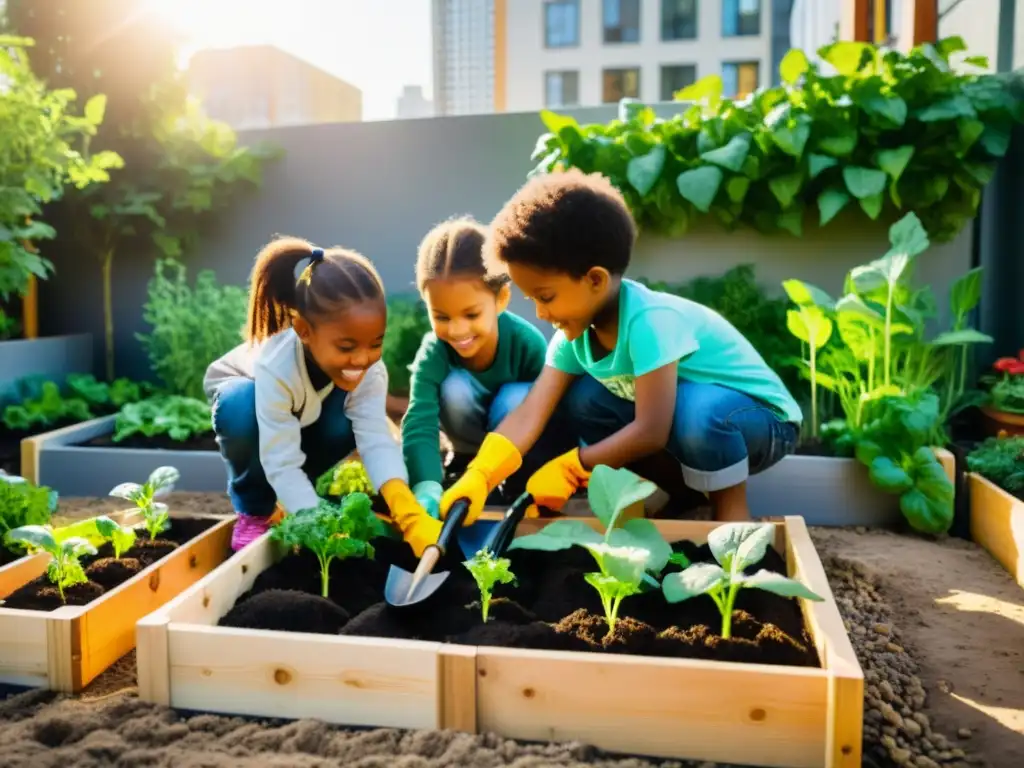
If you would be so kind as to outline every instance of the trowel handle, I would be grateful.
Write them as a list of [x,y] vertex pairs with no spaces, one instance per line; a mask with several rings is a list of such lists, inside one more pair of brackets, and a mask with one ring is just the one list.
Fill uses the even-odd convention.
[[449,545],[458,530],[464,523],[470,509],[470,499],[461,497],[452,504],[444,521],[435,546],[439,549],[442,555],[446,553]]
[[508,547],[514,538],[518,525],[524,518],[527,510],[534,502],[532,495],[528,492],[521,495],[507,512],[504,518],[497,527],[490,541],[486,547],[495,558],[503,556]]

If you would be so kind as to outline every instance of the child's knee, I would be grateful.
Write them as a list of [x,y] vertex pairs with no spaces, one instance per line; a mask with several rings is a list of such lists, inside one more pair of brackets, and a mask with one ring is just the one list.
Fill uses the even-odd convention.
[[453,425],[459,425],[471,420],[478,419],[483,410],[482,403],[482,391],[478,391],[470,374],[462,370],[455,370],[448,374],[440,386],[440,407],[443,422]]
[[523,382],[516,382],[502,385],[494,397],[490,406],[488,416],[488,430],[492,431],[513,411],[525,400],[531,385]]
[[214,431],[218,436],[235,441],[251,440],[258,440],[258,424],[256,415],[255,392],[255,382],[249,379],[237,378],[223,383],[219,388],[215,397],[212,409],[212,419]]

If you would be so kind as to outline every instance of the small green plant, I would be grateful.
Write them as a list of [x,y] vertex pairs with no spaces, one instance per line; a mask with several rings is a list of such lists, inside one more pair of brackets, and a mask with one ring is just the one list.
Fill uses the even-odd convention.
[[133,546],[137,538],[137,534],[132,527],[120,525],[108,517],[102,516],[95,519],[96,528],[100,535],[110,542],[114,550],[115,559],[120,559],[122,554]]
[[66,397],[61,393],[60,386],[55,382],[47,381],[42,384],[38,397],[30,398],[19,403],[6,406],[3,412],[3,422],[8,429],[22,431],[51,427],[59,424],[74,423],[88,420],[94,416],[86,401],[78,397]]
[[988,438],[968,454],[967,461],[970,471],[981,475],[1005,490],[1024,499],[1024,436],[1001,437]]
[[150,536],[150,540],[154,540],[158,534],[170,528],[169,513],[169,506],[154,500],[171,492],[180,475],[176,468],[169,466],[162,466],[153,471],[146,482],[142,484],[129,482],[120,484],[110,491],[109,496],[125,499],[134,503],[144,517],[144,525]]
[[97,554],[96,548],[86,539],[74,537],[58,541],[49,526],[31,525],[15,529],[7,535],[13,540],[20,542],[28,548],[50,554],[50,561],[47,571],[48,578],[56,585],[62,601],[66,602],[65,589],[71,586],[89,581],[80,562],[80,557]]
[[27,526],[45,525],[50,519],[57,506],[58,497],[56,492],[46,487],[38,487],[19,476],[1,475],[0,480],[0,540],[13,554],[22,554],[23,545],[10,539],[8,534],[13,530]]
[[352,493],[363,493],[372,496],[375,492],[364,466],[359,460],[341,461],[319,477],[316,482],[315,489],[318,495],[325,498],[339,498]]
[[749,576],[744,571],[762,560],[776,533],[772,524],[733,523],[719,526],[708,535],[708,544],[717,563],[696,563],[677,573],[670,574],[662,581],[662,591],[668,603],[675,603],[706,594],[714,601],[722,616],[721,637],[730,639],[733,609],[738,592],[744,588],[757,588],[785,597],[797,597],[820,602],[824,599],[799,582],[763,568]]
[[373,514],[370,497],[363,493],[353,493],[344,497],[339,506],[323,499],[316,508],[288,515],[272,529],[271,538],[290,547],[300,547],[311,551],[319,560],[321,576],[321,595],[326,598],[329,593],[330,565],[334,560],[355,557],[373,558],[375,553],[371,540],[387,534],[384,524]]
[[516,538],[509,549],[528,549],[544,551],[560,551],[576,545],[586,548],[598,564],[599,572],[586,574],[585,578],[599,593],[609,629],[614,630],[621,604],[625,598],[641,592],[645,585],[656,587],[658,583],[654,577],[662,572],[672,556],[672,550],[651,521],[641,518],[629,520],[619,527],[619,518],[626,509],[642,501],[656,490],[656,486],[628,470],[599,465],[594,469],[588,485],[588,499],[593,512],[605,528],[604,536],[580,520],[555,520],[537,533]]
[[179,443],[212,432],[212,420],[210,405],[204,400],[173,395],[162,395],[138,402],[125,405],[117,415],[113,440],[117,443],[135,435],[141,435],[148,438],[164,435]]
[[506,558],[496,558],[489,550],[481,550],[463,564],[470,571],[481,593],[481,600],[482,622],[487,623],[489,614],[489,608],[494,587],[498,584],[507,584],[515,582],[515,576],[511,569],[511,561]]
[[1024,350],[1020,350],[1018,357],[1006,357],[1000,358],[992,365],[992,373],[981,378],[981,383],[988,388],[985,403],[994,409],[1005,413],[1018,414],[1024,414]]

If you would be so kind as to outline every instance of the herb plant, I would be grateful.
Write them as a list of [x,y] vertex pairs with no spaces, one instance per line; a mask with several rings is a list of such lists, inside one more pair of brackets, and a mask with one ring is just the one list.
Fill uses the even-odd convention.
[[[712,217],[729,228],[748,226],[762,232],[787,232],[800,237],[806,217],[814,216],[824,227],[844,209],[855,209],[875,221],[886,211],[916,211],[935,240],[950,240],[975,215],[982,191],[1008,148],[1011,128],[1024,111],[1009,86],[1007,76],[958,72],[950,58],[965,51],[963,39],[952,37],[904,53],[859,42],[836,42],[817,51],[832,72],[826,74],[800,50],[791,50],[780,63],[781,85],[763,89],[740,101],[724,98],[722,78],[714,74],[675,94],[676,100],[692,104],[667,121],[639,102],[622,102],[618,119],[606,124],[579,125],[572,117],[545,111],[540,114],[548,132],[539,138],[533,154],[534,174],[573,167],[607,176],[622,192],[642,230],[680,237],[698,217]],[[965,62],[987,67],[984,57],[971,57]]]
[[628,470],[599,465],[594,469],[588,485],[588,499],[593,512],[605,528],[604,536],[580,520],[557,520],[547,525],[537,533],[513,539],[509,549],[528,549],[544,551],[560,551],[576,545],[586,548],[598,563],[599,572],[585,574],[586,581],[598,591],[610,631],[614,629],[622,601],[627,597],[641,592],[645,584],[657,586],[654,575],[661,575],[673,552],[650,520],[634,518],[619,526],[619,517],[629,507],[642,501],[656,490],[656,486]]
[[986,402],[991,408],[1005,413],[1018,414],[1024,414],[1024,350],[1020,350],[1018,357],[1004,357],[997,360],[993,365],[992,373],[981,378],[982,384],[988,387]]
[[968,454],[967,463],[970,471],[981,475],[1002,488],[1020,498],[1024,498],[1024,436],[994,437],[987,439]]
[[181,442],[212,432],[212,421],[210,405],[204,400],[174,395],[161,395],[136,403],[131,403],[122,408],[116,419],[113,440],[116,444],[137,434],[149,438],[165,435],[174,441]]
[[130,482],[120,484],[110,491],[109,496],[125,499],[134,503],[144,517],[144,526],[150,535],[150,540],[155,540],[156,535],[170,528],[169,511],[168,506],[154,500],[171,492],[180,475],[176,468],[169,466],[163,466],[153,470],[146,483],[140,484]]
[[820,602],[824,599],[799,582],[762,568],[750,576],[744,570],[762,561],[774,537],[774,526],[770,524],[730,523],[715,528],[708,534],[708,544],[717,563],[696,563],[677,573],[667,575],[662,582],[662,591],[668,603],[677,603],[706,593],[714,601],[722,616],[721,637],[730,639],[733,609],[739,591],[744,588],[757,588],[785,597],[797,597]]
[[278,525],[271,529],[271,538],[290,547],[300,547],[311,551],[319,560],[321,580],[321,595],[326,598],[329,593],[330,564],[335,560],[356,557],[373,558],[375,553],[371,540],[386,534],[385,527],[372,511],[370,498],[365,493],[352,493],[342,499],[339,506],[322,499],[316,508],[287,515]]
[[316,493],[323,498],[339,498],[352,493],[363,493],[372,496],[375,492],[364,466],[359,460],[341,461],[319,477],[316,482],[315,487]]
[[57,507],[57,493],[46,487],[37,486],[18,476],[2,475],[0,479],[0,542],[15,554],[20,554],[21,545],[8,537],[11,531],[27,526],[38,526],[46,524]]
[[81,557],[98,553],[96,549],[87,539],[72,537],[58,542],[49,526],[31,525],[15,529],[8,534],[11,539],[22,543],[27,547],[50,554],[50,561],[47,572],[48,577],[57,587],[61,600],[66,602],[65,588],[88,581],[80,561]]
[[481,594],[482,622],[487,623],[490,603],[494,587],[498,584],[507,584],[515,582],[515,576],[510,567],[512,562],[506,558],[496,558],[489,550],[481,550],[468,560],[463,563],[474,578]]

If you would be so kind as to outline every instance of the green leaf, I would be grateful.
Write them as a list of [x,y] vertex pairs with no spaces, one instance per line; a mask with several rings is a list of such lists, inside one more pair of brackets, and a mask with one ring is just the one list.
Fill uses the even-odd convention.
[[772,129],[772,138],[775,144],[785,153],[795,158],[801,158],[805,146],[810,136],[811,127],[809,118],[805,115],[800,115],[796,118],[788,121],[780,120]]
[[769,180],[769,188],[776,199],[784,210],[788,208],[796,197],[800,190],[803,179],[801,172],[796,172],[773,178]]
[[804,206],[801,204],[789,208],[782,213],[777,218],[777,224],[779,228],[789,232],[797,237],[801,237],[802,233],[804,214]]
[[889,493],[901,494],[913,487],[913,482],[910,476],[891,459],[883,455],[875,458],[871,463],[869,470],[870,479],[880,489]]
[[848,166],[843,169],[843,177],[847,188],[852,195],[859,200],[880,195],[884,192],[887,179],[886,174],[879,170],[855,166]]
[[779,69],[782,82],[792,85],[797,83],[800,78],[810,70],[810,63],[803,51],[797,48],[793,48],[787,52],[780,63]]
[[818,198],[818,204],[820,212],[820,225],[823,226],[829,222],[853,199],[845,190],[837,187],[829,187],[822,192]]
[[105,94],[96,94],[87,101],[84,108],[84,116],[87,121],[95,125],[101,124],[104,118],[106,106],[107,98]]
[[696,563],[680,572],[667,575],[662,583],[662,591],[667,602],[676,603],[711,592],[724,586],[728,581],[728,577],[725,571],[717,565],[706,563]]
[[901,97],[894,95],[887,95],[878,93],[862,100],[861,105],[868,113],[881,118],[898,128],[905,124],[908,113],[908,107],[906,103]]
[[967,328],[958,330],[948,331],[940,334],[929,342],[932,346],[944,346],[983,343],[993,343],[994,339],[990,336],[982,333],[974,329]]
[[823,603],[824,598],[815,593],[798,581],[786,577],[781,574],[762,569],[752,575],[743,578],[742,582],[743,588],[757,588],[784,597],[795,597]]
[[723,82],[721,77],[717,75],[707,75],[694,83],[674,93],[673,100],[678,101],[693,102],[697,104],[705,104],[709,110],[715,110],[721,102],[723,91]]
[[787,328],[792,335],[804,343],[813,344],[815,349],[819,349],[827,343],[833,331],[832,321],[827,317],[820,307],[813,305],[805,305],[796,310],[787,310]]
[[664,144],[658,144],[649,152],[645,155],[632,158],[629,162],[627,168],[627,178],[629,182],[640,195],[647,195],[657,182],[664,168],[667,152]]
[[726,193],[731,202],[736,203],[742,203],[750,186],[750,179],[745,176],[732,176],[726,182]]
[[774,525],[761,523],[727,523],[714,528],[708,535],[708,545],[717,562],[726,570],[737,573],[761,560],[774,539]]
[[976,117],[975,109],[968,98],[960,93],[949,98],[929,105],[916,113],[915,117],[922,122],[935,122],[953,120],[962,117]]
[[6,536],[7,541],[19,542],[46,552],[53,554],[57,551],[57,544],[52,532],[48,527],[40,525],[27,525],[9,531]]
[[572,116],[566,115],[561,115],[549,110],[541,110],[540,117],[544,124],[551,133],[561,137],[561,133],[563,129],[568,128],[579,130],[579,126],[576,120]]
[[706,161],[737,173],[741,171],[750,149],[751,138],[750,134],[745,132],[734,137],[725,145],[716,149],[701,153],[701,158]]
[[857,72],[864,61],[870,58],[871,47],[865,43],[857,42],[837,42],[819,49],[819,55],[834,67],[840,75],[849,76]]
[[648,553],[646,569],[659,574],[666,567],[672,554],[672,549],[652,521],[638,518],[627,521],[620,530],[629,535],[633,541],[633,545],[645,549]]
[[859,440],[855,447],[855,456],[858,461],[868,467],[870,467],[872,463],[877,458],[883,455],[884,451],[880,445],[870,440]]
[[887,150],[883,150],[877,153],[876,157],[876,161],[879,167],[895,181],[898,181],[913,155],[915,150],[913,146],[907,145],[895,149]]
[[994,124],[987,124],[980,140],[981,145],[989,155],[998,158],[1002,158],[1008,150],[1011,138],[1011,133],[1006,127]]
[[911,258],[920,254],[927,250],[930,244],[927,232],[915,213],[911,212],[904,216],[890,227],[889,237],[893,252],[905,253]]
[[612,578],[624,584],[639,585],[643,577],[649,554],[645,549],[638,547],[618,547],[602,541],[597,543],[586,543],[582,545],[590,551],[597,561],[603,574]]
[[631,506],[641,502],[657,490],[657,485],[642,478],[625,468],[614,469],[605,465],[597,465],[591,475],[588,485],[588,500],[594,514],[607,529],[615,527],[620,514]]
[[602,535],[580,520],[571,520],[565,519],[552,521],[537,533],[515,538],[509,546],[509,550],[520,549],[542,551],[558,551],[570,548],[575,545],[596,544],[603,541]]
[[933,499],[915,488],[902,495],[900,499],[900,509],[912,528],[924,533],[937,534],[948,532],[953,520],[953,502]]
[[831,156],[812,153],[808,154],[809,168],[809,174],[811,179],[815,178],[821,173],[829,168],[836,166],[839,162]]
[[859,204],[864,211],[872,220],[876,220],[880,214],[883,206],[883,196],[880,194],[860,199]]
[[782,286],[790,300],[799,306],[812,305],[832,310],[835,304],[834,299],[824,290],[810,283],[794,279],[783,281]]
[[823,152],[836,157],[845,157],[851,154],[857,146],[859,136],[856,130],[847,123],[828,127],[828,131],[817,140],[817,148]]
[[676,182],[679,193],[686,200],[690,202],[699,210],[704,213],[708,213],[724,177],[722,170],[713,166],[704,166],[699,168],[683,172],[677,178]]

